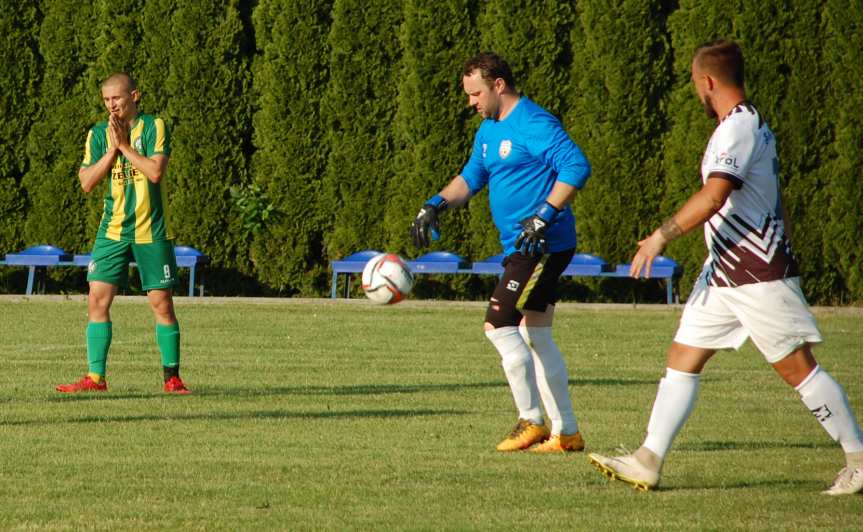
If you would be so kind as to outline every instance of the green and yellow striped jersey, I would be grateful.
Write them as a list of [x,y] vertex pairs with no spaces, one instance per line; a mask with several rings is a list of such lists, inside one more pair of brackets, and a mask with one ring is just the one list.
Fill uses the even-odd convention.
[[[155,185],[121,153],[112,167],[108,188],[104,197],[104,210],[97,237],[136,243],[148,243],[172,239],[173,235],[168,228],[166,188],[164,179]],[[149,115],[141,114],[136,117],[130,130],[130,145],[139,153],[146,157],[160,154],[170,156],[170,134],[162,119]],[[97,162],[111,147],[107,120],[92,126],[88,134],[82,166],[87,167]]]

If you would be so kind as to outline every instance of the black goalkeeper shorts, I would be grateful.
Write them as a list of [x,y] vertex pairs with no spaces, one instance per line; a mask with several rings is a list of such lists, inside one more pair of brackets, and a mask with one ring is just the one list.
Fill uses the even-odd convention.
[[506,257],[503,262],[504,272],[489,302],[485,320],[496,328],[507,326],[516,326],[521,322],[523,310],[546,312],[548,305],[554,305],[558,299],[559,278],[569,264],[575,252],[575,248],[538,256],[524,256],[518,251]]

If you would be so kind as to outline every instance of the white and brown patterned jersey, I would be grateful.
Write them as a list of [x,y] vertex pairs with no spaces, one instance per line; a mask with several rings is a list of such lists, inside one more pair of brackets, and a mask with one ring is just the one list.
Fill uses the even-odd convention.
[[705,241],[709,251],[703,274],[711,286],[735,286],[799,276],[798,267],[785,231],[779,186],[779,165],[774,135],[757,110],[749,102],[742,102],[733,108],[722,120],[712,135],[702,161],[701,168],[703,183],[712,174],[732,180],[735,186],[722,208],[704,224]]

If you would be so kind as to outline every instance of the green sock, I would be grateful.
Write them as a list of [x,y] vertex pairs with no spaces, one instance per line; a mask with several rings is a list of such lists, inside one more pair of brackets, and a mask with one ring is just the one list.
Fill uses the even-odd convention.
[[168,325],[156,324],[156,341],[161,354],[162,366],[169,368],[178,368],[180,356],[180,332],[178,322]]
[[106,373],[106,360],[112,337],[112,322],[89,322],[86,331],[87,349],[87,353],[89,372],[104,377]]

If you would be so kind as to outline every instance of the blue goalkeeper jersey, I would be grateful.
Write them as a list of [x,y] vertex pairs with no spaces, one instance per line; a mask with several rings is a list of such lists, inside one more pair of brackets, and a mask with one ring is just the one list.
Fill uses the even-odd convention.
[[[476,134],[471,156],[461,173],[470,188],[472,196],[488,184],[492,218],[498,230],[505,256],[515,252],[514,244],[522,228],[519,222],[533,215],[540,206],[544,204],[557,180],[581,189],[592,172],[589,163],[579,147],[571,140],[558,119],[526,97],[521,97],[509,115],[504,120],[484,119]],[[558,216],[546,233],[548,244],[547,252],[562,251],[576,247],[575,216],[568,205]]]

